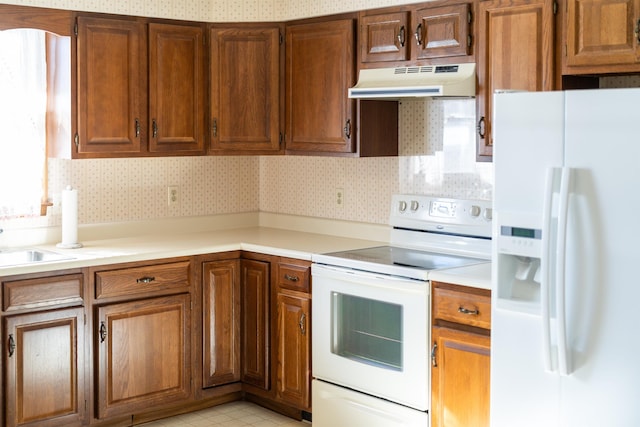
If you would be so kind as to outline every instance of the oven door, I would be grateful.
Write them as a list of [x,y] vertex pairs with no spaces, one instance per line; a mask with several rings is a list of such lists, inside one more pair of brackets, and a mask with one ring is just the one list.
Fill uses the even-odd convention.
[[429,313],[429,287],[427,282],[315,264],[312,267],[313,284],[312,297],[312,344],[313,377],[344,386],[395,402],[423,411],[429,410],[429,367],[428,344],[430,340]]

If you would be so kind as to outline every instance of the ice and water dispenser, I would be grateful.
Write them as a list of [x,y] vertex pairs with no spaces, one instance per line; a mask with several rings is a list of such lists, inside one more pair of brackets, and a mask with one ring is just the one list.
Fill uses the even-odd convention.
[[503,211],[498,219],[496,244],[497,254],[497,301],[499,307],[516,311],[529,312],[539,312],[541,291],[542,271],[541,267],[543,234],[538,216],[522,214],[511,214]]

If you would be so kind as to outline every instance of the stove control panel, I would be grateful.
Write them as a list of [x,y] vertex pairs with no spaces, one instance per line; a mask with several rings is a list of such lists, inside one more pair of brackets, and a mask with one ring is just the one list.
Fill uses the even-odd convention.
[[393,195],[392,200],[392,206],[390,218],[390,224],[395,227],[417,230],[432,231],[456,234],[465,234],[477,236],[491,236],[492,202],[487,200],[452,199],[422,195]]

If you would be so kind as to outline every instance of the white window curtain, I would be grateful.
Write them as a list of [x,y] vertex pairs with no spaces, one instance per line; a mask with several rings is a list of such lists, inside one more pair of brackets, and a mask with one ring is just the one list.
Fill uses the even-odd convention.
[[46,156],[46,113],[47,101],[45,32],[19,29],[0,31],[0,218],[10,218],[40,215]]

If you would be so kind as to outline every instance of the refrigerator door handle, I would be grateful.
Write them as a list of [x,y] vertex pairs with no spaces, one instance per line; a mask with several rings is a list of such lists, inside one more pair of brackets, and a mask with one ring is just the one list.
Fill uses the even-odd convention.
[[564,166],[561,177],[559,205],[558,226],[556,253],[557,264],[556,269],[556,318],[558,345],[558,370],[561,375],[569,375],[569,357],[567,345],[566,322],[566,300],[565,296],[566,280],[566,261],[567,229],[570,191],[572,182],[572,169]]
[[544,369],[548,372],[554,372],[551,339],[550,298],[550,288],[552,280],[550,273],[551,270],[549,264],[551,261],[550,253],[551,233],[551,217],[553,198],[554,178],[558,169],[551,167],[547,169],[545,185],[542,224],[542,250],[540,267],[541,269],[541,291],[540,295],[541,299],[542,340]]

